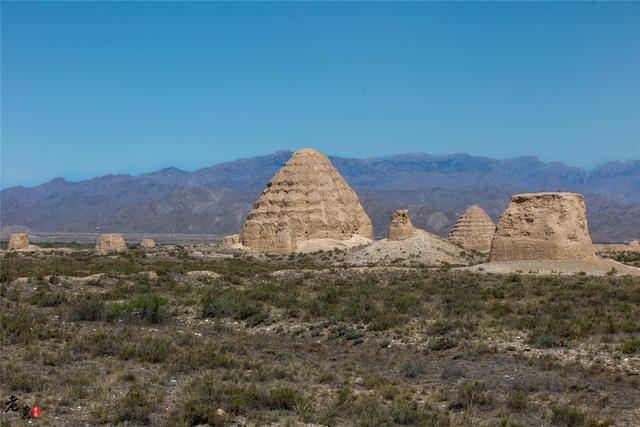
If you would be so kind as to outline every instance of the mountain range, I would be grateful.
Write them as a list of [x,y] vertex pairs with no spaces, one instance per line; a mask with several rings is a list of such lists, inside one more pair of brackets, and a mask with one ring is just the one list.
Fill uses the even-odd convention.
[[[410,153],[386,157],[360,159],[331,157],[331,161],[356,192],[374,225],[374,236],[385,237],[390,215],[395,209],[408,208],[415,226],[445,236],[458,216],[470,205],[479,204],[496,221],[507,205],[511,194],[535,191],[575,191],[585,195],[592,238],[597,242],[618,242],[640,237],[640,160],[613,161],[589,171],[557,162],[546,163],[533,156],[500,160],[461,153],[441,156],[418,153]],[[43,184],[28,188],[19,186],[0,191],[0,222],[3,231],[18,229],[45,232],[197,233],[219,235],[237,233],[256,198],[269,180],[290,156],[291,151],[279,151],[270,155],[239,160],[192,171],[169,168],[136,176],[123,174],[103,176],[78,182],[57,178]]]

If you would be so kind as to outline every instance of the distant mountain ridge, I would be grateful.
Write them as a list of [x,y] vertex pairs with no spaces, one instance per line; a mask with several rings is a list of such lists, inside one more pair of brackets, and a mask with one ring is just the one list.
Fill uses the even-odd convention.
[[[360,159],[331,157],[332,162],[357,193],[374,224],[374,234],[379,237],[385,236],[389,217],[396,208],[409,208],[414,225],[445,236],[458,215],[471,204],[480,204],[495,221],[506,206],[510,194],[532,191],[575,191],[586,195],[591,233],[595,241],[622,241],[640,237],[640,160],[616,161],[604,164],[590,171],[556,162],[546,163],[534,157],[499,160],[462,153],[440,156],[418,153],[408,153],[387,157]],[[170,168],[134,176],[124,174],[103,176],[74,183],[58,178],[34,187],[13,187],[0,191],[0,222],[3,228],[21,226],[37,231],[96,232],[203,233],[220,235],[238,232],[252,204],[268,181],[290,156],[291,151],[279,151],[266,156],[242,159],[189,172]]]

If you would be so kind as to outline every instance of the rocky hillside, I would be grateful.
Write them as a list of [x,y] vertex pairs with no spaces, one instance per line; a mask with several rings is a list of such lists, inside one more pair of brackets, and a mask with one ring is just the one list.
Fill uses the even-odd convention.
[[[470,205],[479,204],[495,221],[505,208],[510,194],[527,191],[575,191],[585,194],[592,237],[597,241],[622,241],[640,237],[640,161],[610,162],[590,171],[566,166],[562,163],[545,163],[534,157],[500,160],[461,154],[434,156],[426,154],[405,154],[389,157],[364,159],[330,158],[336,167],[358,194],[374,225],[374,234],[378,237],[385,236],[390,216],[397,208],[409,208],[414,225],[445,236],[458,216]],[[4,231],[18,226],[37,231],[95,232],[203,233],[220,235],[237,232],[264,185],[290,156],[291,152],[282,151],[266,156],[240,160],[189,172],[171,168],[137,176],[123,175],[109,175],[78,182],[71,182],[58,178],[33,188],[14,187],[0,191],[1,223]]]

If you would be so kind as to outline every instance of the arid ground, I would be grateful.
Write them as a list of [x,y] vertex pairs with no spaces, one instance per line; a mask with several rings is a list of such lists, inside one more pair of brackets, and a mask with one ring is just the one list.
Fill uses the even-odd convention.
[[[3,253],[1,281],[2,357],[0,369],[0,395],[5,403],[14,395],[20,406],[40,407],[39,419],[24,420],[19,411],[2,412],[2,425],[130,425],[185,426],[191,425],[470,426],[640,426],[640,278],[628,276],[532,276],[524,274],[501,275],[402,265],[348,267],[341,251],[302,255],[253,257],[214,245],[190,246],[162,246],[145,251],[138,248],[114,255],[99,255],[76,244],[72,251],[53,250],[37,253]],[[622,262],[638,266],[640,253],[615,254]]]

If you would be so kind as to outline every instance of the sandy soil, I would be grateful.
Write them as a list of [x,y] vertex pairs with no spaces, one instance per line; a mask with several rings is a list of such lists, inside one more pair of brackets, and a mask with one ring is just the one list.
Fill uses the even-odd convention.
[[569,275],[583,272],[590,275],[600,276],[614,273],[622,275],[628,274],[640,276],[640,269],[622,264],[613,260],[595,257],[590,259],[576,260],[550,261],[504,261],[487,263],[466,267],[459,268],[459,270],[482,272],[501,274],[517,273],[534,274],[550,274]]

